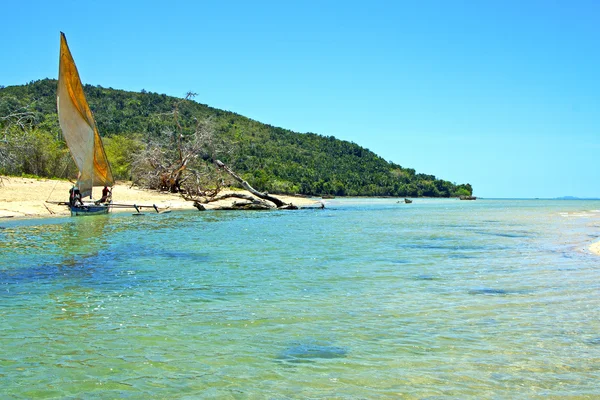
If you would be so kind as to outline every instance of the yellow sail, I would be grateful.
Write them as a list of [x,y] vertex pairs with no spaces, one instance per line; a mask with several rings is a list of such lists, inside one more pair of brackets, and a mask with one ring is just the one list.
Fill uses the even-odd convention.
[[59,121],[64,137],[80,173],[78,180],[78,185],[83,197],[91,196],[93,186],[113,186],[114,180],[94,119],[84,94],[82,84],[77,69],[66,41],[65,35],[61,31],[61,37],[57,102]]

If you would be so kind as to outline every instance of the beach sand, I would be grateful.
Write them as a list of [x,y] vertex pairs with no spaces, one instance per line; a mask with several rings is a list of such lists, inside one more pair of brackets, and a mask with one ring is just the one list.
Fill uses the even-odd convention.
[[[69,216],[70,212],[67,206],[48,203],[46,201],[59,202],[64,202],[68,200],[69,190],[72,186],[71,182],[60,180],[8,177],[2,176],[0,186],[0,218],[40,218],[56,216]],[[135,204],[144,208],[148,207],[151,211],[155,204],[160,210],[196,210],[192,202],[186,201],[179,195],[141,189],[132,186],[130,182],[119,182],[113,188],[113,202],[121,204]],[[277,195],[281,200],[302,207],[318,206],[320,202],[309,198]],[[207,210],[222,206],[226,206],[241,199],[233,198],[205,205]],[[590,252],[600,255],[600,241],[591,244],[588,248]],[[133,212],[132,208],[114,208],[113,212]],[[100,189],[97,189],[97,196],[100,196]],[[249,194],[246,190],[238,192]],[[146,208],[144,211],[149,212]]]
[[589,246],[589,250],[593,253],[599,255],[600,255],[600,241],[598,242],[596,242]]
[[[2,176],[0,184],[0,218],[35,218],[71,215],[67,206],[49,203],[46,202],[68,202],[69,190],[73,185],[70,181],[58,180],[9,177]],[[192,202],[186,201],[179,195],[146,190],[131,186],[130,182],[118,182],[113,188],[113,202],[121,204],[134,204],[144,207],[151,207],[155,205],[162,210],[196,210]],[[300,207],[319,205],[314,199],[277,195],[282,200]],[[205,205],[209,209],[230,204],[241,199],[229,199]],[[133,209],[120,209],[114,208],[115,212],[123,211],[132,212]],[[100,197],[100,188],[96,189],[97,197]],[[239,191],[247,194],[249,192]]]

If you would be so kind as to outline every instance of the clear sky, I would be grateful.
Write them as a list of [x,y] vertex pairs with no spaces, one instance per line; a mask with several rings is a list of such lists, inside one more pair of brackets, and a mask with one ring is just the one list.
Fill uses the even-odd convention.
[[248,0],[242,1],[4,1],[0,6],[0,86],[19,85],[34,80],[57,77],[60,30],[65,33],[84,83],[133,91],[144,90],[182,97],[190,90],[198,94],[196,101],[298,132],[312,132],[354,142],[398,164],[457,183],[471,183],[478,197],[600,197],[600,1],[457,0],[335,1]]

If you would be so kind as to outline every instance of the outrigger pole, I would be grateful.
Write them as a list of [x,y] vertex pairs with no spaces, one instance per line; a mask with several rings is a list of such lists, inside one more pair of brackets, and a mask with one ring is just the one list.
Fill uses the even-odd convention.
[[136,212],[140,213],[140,209],[146,207],[146,208],[150,208],[150,207],[154,208],[157,213],[161,213],[160,212],[158,208],[155,204],[152,204],[152,206],[146,205],[126,204],[117,204],[113,203],[108,205],[109,207],[120,208],[135,208]]
[[[154,208],[154,210],[158,213],[165,213],[170,211],[171,210],[166,210],[161,212],[155,204],[149,205],[126,204],[118,204],[112,203],[107,205],[107,207],[120,208],[134,208],[138,214],[141,214],[140,209],[145,208]],[[60,201],[46,201],[46,203],[60,205],[69,205],[69,203],[68,202]]]

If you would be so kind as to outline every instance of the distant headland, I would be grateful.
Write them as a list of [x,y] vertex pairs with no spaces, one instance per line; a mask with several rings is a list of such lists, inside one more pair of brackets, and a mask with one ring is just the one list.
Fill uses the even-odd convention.
[[[229,111],[220,110],[198,102],[145,91],[131,92],[98,86],[84,85],[84,92],[94,116],[116,179],[136,181],[133,155],[151,143],[174,143],[192,136],[200,121],[208,121],[215,134],[215,141],[209,146],[227,148],[219,158],[257,189],[271,193],[308,195],[422,197],[456,197],[473,195],[473,187],[468,183],[457,183],[428,174],[418,173],[413,169],[386,160],[369,150],[355,143],[313,133],[299,133],[262,123]],[[57,116],[56,101],[57,80],[43,79],[19,86],[0,87],[0,117],[15,116],[1,119],[1,127],[8,132],[7,142],[23,140],[23,132],[30,136],[26,141],[32,145],[25,151],[22,146],[13,146],[12,158],[0,166],[0,174],[15,175],[32,175],[43,177],[73,178],[75,173],[62,138]],[[31,154],[40,155],[32,159]]]

